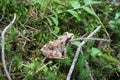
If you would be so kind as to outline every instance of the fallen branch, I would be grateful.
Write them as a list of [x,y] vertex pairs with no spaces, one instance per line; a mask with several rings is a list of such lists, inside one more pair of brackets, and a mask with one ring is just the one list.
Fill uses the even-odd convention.
[[[71,76],[73,71],[78,58],[83,46],[85,45],[88,40],[83,40],[85,41],[82,41],[80,45],[78,47],[74,58],[71,66],[68,74],[66,80],[70,80]],[[101,26],[99,26],[90,34],[89,34],[87,38],[90,38],[94,35],[100,30]]]
[[[110,40],[110,36],[105,27],[98,15],[95,13],[95,15],[98,20],[99,21],[101,25],[104,29],[106,33],[106,34]],[[95,12],[95,11],[92,6],[91,4],[90,7],[94,12]]]
[[0,19],[0,23],[2,21],[5,15],[5,12],[3,12],[3,14],[1,18]]
[[[89,62],[88,64],[87,60],[85,60],[85,66],[87,71],[90,71]],[[94,80],[93,76],[91,72],[89,72],[89,76],[91,80]],[[83,51],[81,49],[81,53],[83,56]]]
[[93,40],[102,41],[106,41],[110,42],[111,40],[99,38],[75,38],[77,39],[73,39],[70,41],[82,40]]
[[8,72],[5,61],[5,56],[4,51],[5,53],[4,48],[5,43],[4,45],[5,39],[5,34],[7,30],[11,27],[14,22],[16,18],[16,14],[14,14],[14,18],[10,23],[9,25],[4,28],[1,35],[1,39],[2,49],[1,56],[2,54],[2,61],[3,67],[5,71],[6,75],[8,79],[8,80],[12,80],[9,73]]
[[[85,65],[86,69],[90,70],[89,65],[89,64],[85,59]],[[91,80],[94,80],[92,73],[90,71],[89,75]]]

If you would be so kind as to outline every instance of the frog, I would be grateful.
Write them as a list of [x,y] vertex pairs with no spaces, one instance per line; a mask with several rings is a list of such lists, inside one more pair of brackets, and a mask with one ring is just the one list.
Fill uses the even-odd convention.
[[74,37],[74,34],[73,33],[65,32],[64,33],[62,36],[58,37],[58,39],[51,41],[50,41],[44,45],[41,49],[43,55],[48,58],[55,59],[63,59],[67,58],[66,49],[67,46]]

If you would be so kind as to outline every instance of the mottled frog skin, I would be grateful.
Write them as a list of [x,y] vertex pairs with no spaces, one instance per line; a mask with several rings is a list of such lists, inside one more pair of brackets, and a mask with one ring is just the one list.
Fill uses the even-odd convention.
[[[69,45],[70,39],[71,41],[74,37],[74,34],[72,33],[65,32],[63,35],[56,40],[52,41],[50,41],[41,48],[41,50],[44,56],[48,58],[57,59],[63,59],[67,58],[66,53],[66,47],[68,43]],[[64,54],[64,55],[61,54],[65,53]]]

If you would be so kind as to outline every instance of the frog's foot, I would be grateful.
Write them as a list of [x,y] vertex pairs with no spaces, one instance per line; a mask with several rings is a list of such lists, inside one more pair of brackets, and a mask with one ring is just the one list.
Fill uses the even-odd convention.
[[56,58],[55,57],[51,59],[63,59],[69,58],[65,56],[62,57],[58,57],[60,58],[56,57]]
[[60,59],[65,59],[69,57],[66,56],[64,56]]

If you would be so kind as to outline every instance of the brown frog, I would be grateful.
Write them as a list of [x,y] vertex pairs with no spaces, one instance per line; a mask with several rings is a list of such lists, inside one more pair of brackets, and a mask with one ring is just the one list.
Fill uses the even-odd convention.
[[[44,45],[41,49],[42,52],[45,57],[55,59],[63,59],[67,58],[66,53],[66,47],[68,43],[69,45],[70,39],[71,41],[74,37],[74,34],[72,33],[65,32],[62,36],[57,39],[58,40],[51,41]],[[61,54],[65,53],[64,54],[64,55]]]

